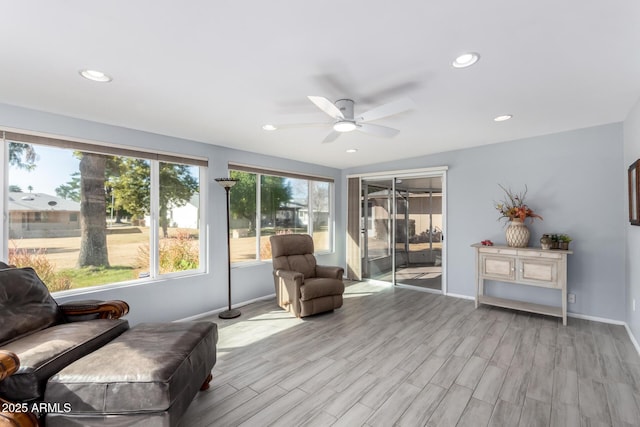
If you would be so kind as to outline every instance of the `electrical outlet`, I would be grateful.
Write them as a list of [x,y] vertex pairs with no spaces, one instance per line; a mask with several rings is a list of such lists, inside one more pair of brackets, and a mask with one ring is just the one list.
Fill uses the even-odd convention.
[[568,294],[568,303],[574,303],[576,302],[576,298],[575,294]]

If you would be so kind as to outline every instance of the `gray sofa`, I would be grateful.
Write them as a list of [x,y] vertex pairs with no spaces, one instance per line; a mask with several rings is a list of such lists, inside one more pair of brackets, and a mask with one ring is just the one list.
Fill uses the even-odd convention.
[[[216,359],[217,327],[210,322],[142,324],[130,329],[127,320],[121,319],[130,309],[124,301],[82,301],[58,305],[32,268],[4,268],[0,267],[0,400],[14,404],[15,413],[3,412],[0,416],[0,426],[4,420],[12,425],[26,426],[46,423],[50,425],[110,425],[116,420],[143,420],[143,425],[167,426],[176,424],[199,388],[206,388],[211,378],[210,373]],[[121,400],[127,395],[129,400],[120,412],[117,405],[105,406],[100,404],[89,407],[86,402],[101,386],[103,390],[117,390]],[[30,410],[48,405],[48,409],[42,413]],[[142,347],[149,357],[140,360]]]

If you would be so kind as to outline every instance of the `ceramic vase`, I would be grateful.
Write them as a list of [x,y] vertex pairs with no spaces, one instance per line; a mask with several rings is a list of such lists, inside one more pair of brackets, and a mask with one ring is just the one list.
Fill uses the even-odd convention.
[[509,247],[523,248],[528,246],[528,244],[530,237],[530,232],[522,220],[518,219],[512,219],[506,229],[506,242]]

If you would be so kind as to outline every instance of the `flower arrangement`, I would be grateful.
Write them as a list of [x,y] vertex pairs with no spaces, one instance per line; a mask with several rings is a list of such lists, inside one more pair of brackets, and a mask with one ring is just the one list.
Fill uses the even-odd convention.
[[536,218],[543,219],[540,215],[535,214],[533,210],[529,208],[525,202],[525,197],[527,193],[527,188],[525,184],[525,191],[519,193],[515,193],[510,189],[508,189],[499,184],[500,188],[505,192],[506,196],[504,200],[500,203],[496,203],[495,207],[500,214],[499,220],[506,218],[510,220],[519,219],[524,222],[526,218],[531,218],[532,220]]

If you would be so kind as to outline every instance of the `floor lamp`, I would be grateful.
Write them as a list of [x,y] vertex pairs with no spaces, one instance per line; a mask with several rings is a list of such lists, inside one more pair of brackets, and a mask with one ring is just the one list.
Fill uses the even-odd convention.
[[231,308],[231,272],[230,249],[229,226],[230,221],[229,212],[229,190],[237,183],[237,179],[227,178],[218,178],[214,180],[225,189],[226,195],[226,220],[227,252],[228,282],[228,310],[219,313],[219,318],[228,319],[239,317],[241,314],[240,310]]

